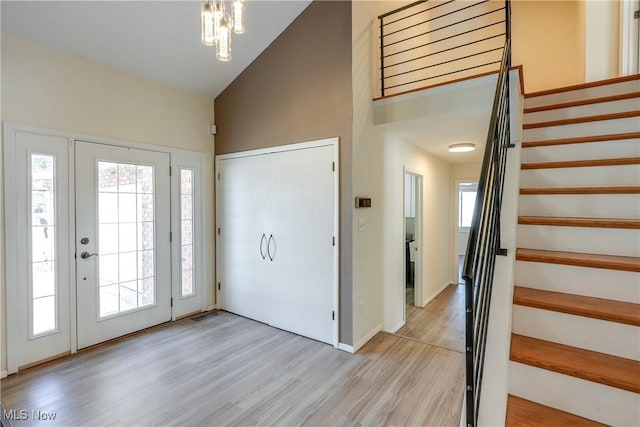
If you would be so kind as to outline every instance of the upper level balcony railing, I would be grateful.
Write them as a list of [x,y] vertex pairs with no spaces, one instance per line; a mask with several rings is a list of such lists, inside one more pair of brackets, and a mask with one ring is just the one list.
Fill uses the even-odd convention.
[[379,96],[383,97],[492,72],[497,72],[500,68],[506,33],[505,0],[420,0],[379,16],[380,44],[380,65],[379,69],[380,89]]

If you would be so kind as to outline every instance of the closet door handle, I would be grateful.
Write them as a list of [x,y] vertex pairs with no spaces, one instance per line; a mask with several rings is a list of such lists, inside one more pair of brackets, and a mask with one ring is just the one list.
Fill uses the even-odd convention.
[[[267,253],[269,257],[270,261],[273,261],[275,257],[276,252],[275,239],[271,233],[270,235],[267,244]],[[271,244],[272,240],[274,244],[274,251],[272,256],[271,252]]]
[[264,242],[267,240],[266,237],[265,233],[263,233],[261,238],[259,248],[262,259],[264,260],[266,259],[266,255],[264,251],[263,246]]

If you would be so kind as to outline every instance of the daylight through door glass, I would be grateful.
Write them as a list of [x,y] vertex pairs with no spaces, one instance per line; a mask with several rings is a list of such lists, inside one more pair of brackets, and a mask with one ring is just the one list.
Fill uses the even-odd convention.
[[55,185],[55,159],[54,155],[32,154],[31,159],[31,270],[32,326],[31,331],[34,336],[54,331],[56,330],[57,309],[56,298],[56,258]]
[[98,161],[98,201],[99,283],[99,296],[100,318],[154,304],[155,300],[154,207],[154,170],[153,166]]
[[181,296],[188,296],[194,294],[193,275],[193,213],[193,170],[189,169],[181,169],[180,178],[181,212]]

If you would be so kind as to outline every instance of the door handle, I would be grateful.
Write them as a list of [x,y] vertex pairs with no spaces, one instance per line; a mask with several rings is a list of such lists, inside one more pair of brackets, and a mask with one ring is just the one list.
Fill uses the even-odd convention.
[[261,238],[259,248],[262,259],[264,260],[266,259],[266,255],[264,252],[263,248],[263,244],[267,239],[265,233],[263,233]]
[[[269,257],[270,261],[273,261],[275,257],[276,249],[275,243],[275,239],[271,233],[270,235],[267,244],[267,253]],[[272,240],[274,244],[274,252],[272,256],[271,252],[271,244]]]
[[81,253],[80,256],[83,259],[87,259],[93,256],[98,256],[98,253],[90,253],[86,251],[85,251]]

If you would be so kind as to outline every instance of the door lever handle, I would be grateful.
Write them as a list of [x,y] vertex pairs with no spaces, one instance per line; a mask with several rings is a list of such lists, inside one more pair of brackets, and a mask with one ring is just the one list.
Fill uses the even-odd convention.
[[100,254],[96,253],[90,253],[86,251],[85,251],[81,253],[80,256],[83,259],[87,259],[93,256],[97,256]]

